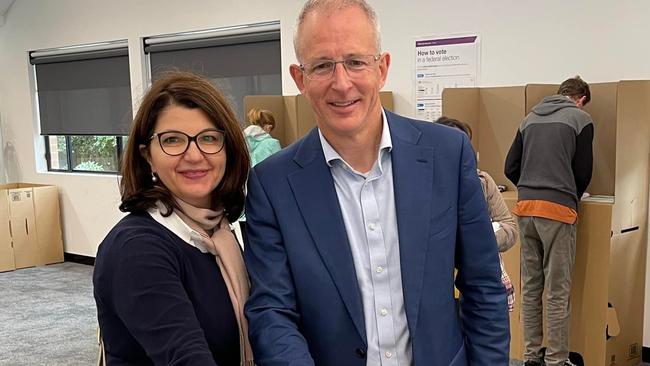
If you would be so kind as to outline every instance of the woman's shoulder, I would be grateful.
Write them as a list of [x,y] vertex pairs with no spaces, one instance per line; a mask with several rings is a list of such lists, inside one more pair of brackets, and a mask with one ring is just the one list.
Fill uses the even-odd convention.
[[143,233],[148,233],[159,234],[164,227],[154,220],[148,212],[139,212],[137,213],[131,213],[122,218],[110,231],[108,236],[112,235],[118,235],[122,233],[134,234]]
[[108,233],[100,245],[98,254],[103,250],[116,250],[137,251],[146,247],[151,249],[169,252],[170,248],[174,248],[174,242],[179,239],[166,228],[155,220],[146,212],[140,213],[130,213],[119,221]]

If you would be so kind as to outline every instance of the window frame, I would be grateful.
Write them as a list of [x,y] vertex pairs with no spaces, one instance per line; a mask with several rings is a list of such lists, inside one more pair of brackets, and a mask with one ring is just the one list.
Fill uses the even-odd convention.
[[[60,134],[43,134],[40,107],[40,91],[38,85],[37,68],[40,63],[72,61],[108,57],[114,57],[119,50],[126,50],[126,56],[128,60],[128,39],[119,40],[81,45],[76,45],[54,48],[35,50],[28,52],[28,57],[31,68],[32,82],[34,89],[33,100],[35,107],[35,128],[42,137],[44,144],[41,156],[45,159],[45,166],[36,164],[46,168],[48,172],[72,174],[76,173],[115,176],[120,176],[125,142],[129,138],[127,134],[73,134],[64,133]],[[115,168],[110,170],[96,170],[76,169],[73,165],[74,160],[73,151],[73,137],[84,137],[88,138],[115,137],[115,148],[111,150],[111,155],[115,157]],[[64,137],[65,149],[65,164],[66,168],[53,168],[52,161],[53,152],[50,143],[52,139],[56,139]],[[130,84],[132,80],[130,63],[128,67],[129,72],[127,76]],[[133,95],[129,99],[129,105],[133,104]],[[135,111],[131,110],[131,117],[126,120],[131,120]],[[85,54],[90,55],[86,59]],[[47,61],[38,61],[43,59]]]
[[[122,165],[122,159],[124,151],[124,140],[129,137],[126,135],[118,135],[114,136],[116,139],[116,143],[115,150],[117,162],[117,169],[114,171],[100,171],[75,169],[72,166],[72,148],[71,137],[81,135],[45,135],[43,136],[45,148],[45,158],[47,166],[47,170],[51,172],[68,173],[86,173],[106,175],[119,175]],[[65,138],[67,169],[52,168],[52,162],[51,158],[52,154],[50,147],[50,138],[56,138],[60,136]],[[99,137],[105,135],[88,135],[85,137]]]

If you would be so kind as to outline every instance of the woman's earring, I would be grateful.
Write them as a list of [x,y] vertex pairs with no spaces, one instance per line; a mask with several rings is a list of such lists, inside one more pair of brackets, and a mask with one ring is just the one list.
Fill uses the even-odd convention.
[[152,172],[151,175],[151,179],[153,183],[156,183],[158,181],[158,177],[156,176],[154,172]]

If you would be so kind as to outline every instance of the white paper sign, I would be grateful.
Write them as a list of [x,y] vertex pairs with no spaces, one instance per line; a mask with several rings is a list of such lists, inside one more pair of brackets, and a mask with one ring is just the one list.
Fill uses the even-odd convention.
[[415,40],[415,94],[416,118],[421,120],[434,121],[442,115],[442,92],[445,87],[467,87],[476,86],[478,68],[479,44],[479,37],[475,35],[464,35],[466,36],[442,37],[423,37]]

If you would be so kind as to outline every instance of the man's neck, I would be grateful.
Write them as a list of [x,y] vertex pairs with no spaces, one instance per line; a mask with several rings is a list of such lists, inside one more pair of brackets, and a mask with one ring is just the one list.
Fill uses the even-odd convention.
[[371,170],[377,158],[383,129],[383,118],[380,114],[379,122],[372,124],[372,128],[360,132],[352,135],[335,135],[333,136],[323,133],[323,135],[334,149],[353,169],[361,173],[366,173]]

